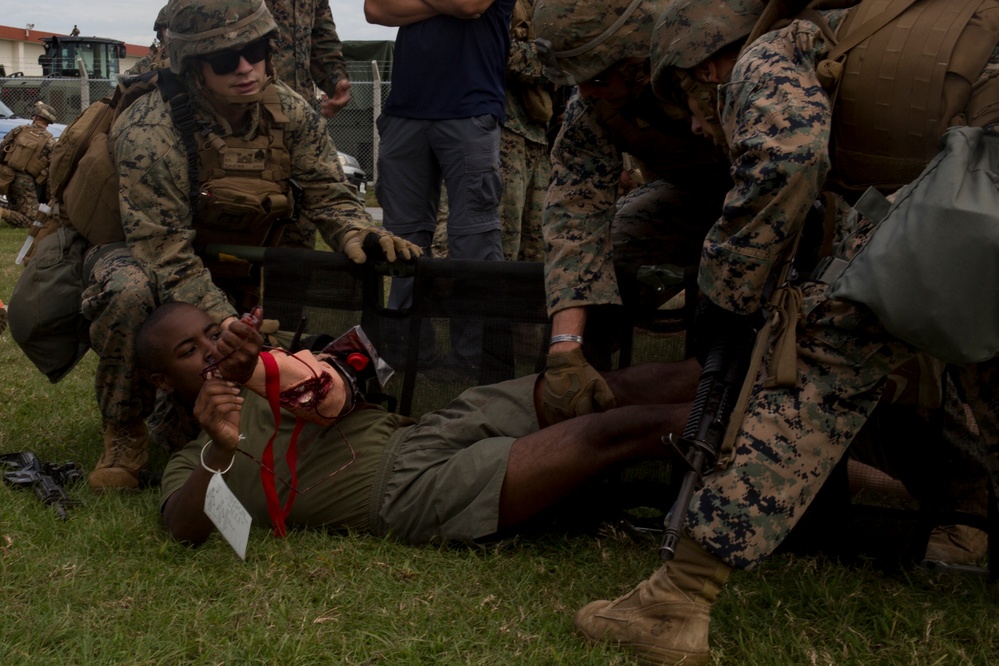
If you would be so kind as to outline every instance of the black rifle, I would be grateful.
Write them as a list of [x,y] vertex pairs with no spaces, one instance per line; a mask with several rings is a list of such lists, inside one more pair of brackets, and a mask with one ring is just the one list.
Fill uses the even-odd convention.
[[673,559],[692,497],[705,471],[714,464],[724,437],[732,410],[738,398],[751,356],[754,342],[754,336],[742,335],[721,337],[715,341],[704,361],[694,402],[682,438],[676,439],[672,434],[665,438],[678,454],[677,459],[687,465],[676,500],[664,523],[664,533],[659,552],[663,560]]
[[82,469],[79,464],[71,462],[59,463],[42,463],[33,452],[19,452],[0,455],[0,468],[4,469],[3,476],[5,483],[16,488],[31,488],[42,502],[53,507],[59,517],[65,521],[68,517],[66,509],[78,505],[81,501],[70,498],[64,486],[78,483],[83,477]]

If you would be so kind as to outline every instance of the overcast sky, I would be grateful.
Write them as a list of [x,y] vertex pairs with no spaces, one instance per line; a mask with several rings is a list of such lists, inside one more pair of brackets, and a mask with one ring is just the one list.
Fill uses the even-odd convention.
[[[118,39],[131,44],[149,45],[154,37],[152,25],[160,8],[165,4],[165,0],[3,0],[4,7],[0,14],[0,24],[20,28],[33,23],[36,30],[68,34],[76,23],[83,35]],[[363,12],[363,0],[331,0],[332,14],[341,40],[395,40],[396,29],[367,24]]]

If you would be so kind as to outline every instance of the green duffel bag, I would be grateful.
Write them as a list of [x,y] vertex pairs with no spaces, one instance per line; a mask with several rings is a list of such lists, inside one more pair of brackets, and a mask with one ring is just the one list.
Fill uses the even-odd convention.
[[942,137],[943,148],[917,179],[902,189],[890,207],[882,196],[869,190],[854,208],[878,224],[866,246],[834,277],[824,279],[832,285],[831,296],[868,305],[892,335],[946,362],[981,362],[999,355],[999,162],[999,136],[974,127],[954,127]]
[[71,370],[89,349],[89,322],[81,312],[81,299],[86,279],[84,272],[84,255],[89,243],[70,227],[61,227],[38,242],[33,256],[18,279],[8,305],[9,327],[13,338],[25,354],[52,383],[56,383]]

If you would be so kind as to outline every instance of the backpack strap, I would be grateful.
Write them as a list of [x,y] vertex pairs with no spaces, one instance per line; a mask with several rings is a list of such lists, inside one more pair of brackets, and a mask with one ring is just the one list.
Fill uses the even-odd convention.
[[[846,54],[853,48],[867,39],[890,23],[919,0],[893,0],[885,10],[877,14],[848,34],[846,38],[836,44],[824,60],[817,65],[817,75],[822,86],[827,90],[834,90],[841,78]],[[848,30],[846,22],[840,30]],[[847,23],[852,19],[852,15],[847,17]],[[835,99],[835,92],[830,96]]]
[[199,172],[198,149],[196,137],[196,124],[194,112],[186,85],[171,70],[165,69],[156,70],[158,75],[157,84],[163,98],[169,104],[172,121],[180,130],[188,160],[189,182],[189,199],[193,209],[199,193]]

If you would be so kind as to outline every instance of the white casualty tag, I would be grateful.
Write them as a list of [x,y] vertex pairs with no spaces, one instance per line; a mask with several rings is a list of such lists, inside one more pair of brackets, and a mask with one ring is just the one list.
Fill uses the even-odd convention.
[[206,493],[204,511],[225,539],[230,544],[241,559],[245,560],[246,549],[252,518],[225,483],[221,473],[212,474]]

